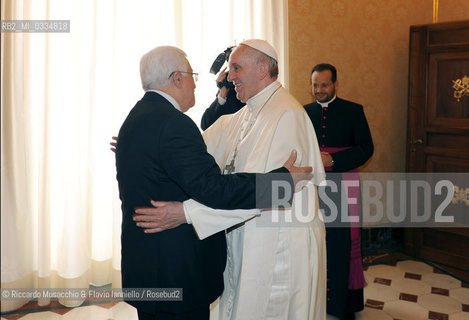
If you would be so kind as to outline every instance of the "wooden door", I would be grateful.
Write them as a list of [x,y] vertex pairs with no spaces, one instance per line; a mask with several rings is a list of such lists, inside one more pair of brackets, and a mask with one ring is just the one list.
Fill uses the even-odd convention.
[[[407,172],[450,172],[454,173],[469,172],[469,20],[456,22],[416,26],[410,28],[409,98],[408,117]],[[407,254],[465,270],[469,270],[469,228],[427,228],[417,229],[407,228],[405,232],[404,246]],[[462,204],[462,209],[469,217],[469,204]]]

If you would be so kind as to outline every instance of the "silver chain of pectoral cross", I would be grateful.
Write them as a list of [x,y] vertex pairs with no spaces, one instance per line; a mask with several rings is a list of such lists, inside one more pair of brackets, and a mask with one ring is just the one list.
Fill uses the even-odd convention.
[[[225,165],[223,172],[223,174],[230,174],[234,172],[235,172],[235,162],[238,151],[238,147],[241,141],[246,135],[247,133],[252,127],[256,119],[254,119],[254,121],[250,121],[247,119],[248,116],[253,114],[251,113],[245,117],[244,121],[245,123],[249,121],[248,123],[243,125],[238,136],[232,158],[229,164]],[[246,134],[242,133],[246,132]]]
[[245,124],[242,127],[238,136],[238,137],[232,158],[229,164],[226,164],[223,170],[223,174],[230,174],[235,172],[235,162],[238,151],[238,147],[241,142],[247,134],[252,128],[257,119],[257,117],[260,113],[263,108],[271,98],[277,91],[281,86],[279,86],[268,98],[264,103],[257,111],[255,114],[254,119],[247,119],[252,117],[253,112],[248,113],[244,119]]

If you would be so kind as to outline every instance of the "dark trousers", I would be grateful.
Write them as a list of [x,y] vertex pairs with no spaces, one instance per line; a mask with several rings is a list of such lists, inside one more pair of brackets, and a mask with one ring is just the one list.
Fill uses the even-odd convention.
[[169,313],[159,312],[156,314],[151,314],[147,313],[137,310],[138,314],[138,319],[141,320],[209,320],[210,316],[210,309],[208,305],[207,306],[185,313]]

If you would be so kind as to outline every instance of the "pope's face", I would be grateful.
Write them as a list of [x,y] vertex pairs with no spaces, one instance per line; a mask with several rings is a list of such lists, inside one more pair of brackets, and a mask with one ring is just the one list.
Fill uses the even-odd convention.
[[233,82],[237,96],[240,101],[245,102],[259,92],[259,85],[260,81],[258,77],[258,65],[254,59],[252,52],[249,52],[250,48],[244,45],[239,45],[231,54],[229,60],[229,72],[228,81]]
[[335,95],[336,92],[337,80],[334,84],[332,81],[332,74],[330,70],[325,70],[323,71],[317,71],[313,72],[312,77],[312,92],[316,100],[321,103],[330,101]]

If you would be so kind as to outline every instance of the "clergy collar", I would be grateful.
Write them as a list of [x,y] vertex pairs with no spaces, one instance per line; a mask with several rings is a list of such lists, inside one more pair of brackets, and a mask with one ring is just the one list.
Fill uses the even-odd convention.
[[316,101],[322,108],[327,108],[329,104],[333,102],[336,98],[336,95],[334,95],[334,97],[330,100],[326,102],[322,102]]
[[281,86],[281,84],[277,81],[275,81],[269,85],[262,90],[257,94],[249,99],[248,98],[247,104],[248,108],[252,111],[259,108],[262,108],[268,100]]
[[146,92],[154,92],[159,94],[162,96],[171,103],[174,107],[175,108],[179,111],[181,111],[180,107],[177,101],[170,95],[160,90],[156,89],[151,89],[153,90],[149,90]]

